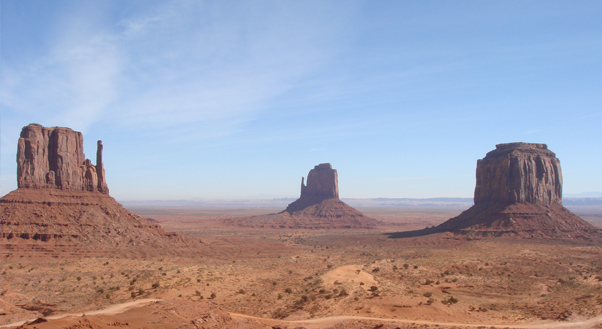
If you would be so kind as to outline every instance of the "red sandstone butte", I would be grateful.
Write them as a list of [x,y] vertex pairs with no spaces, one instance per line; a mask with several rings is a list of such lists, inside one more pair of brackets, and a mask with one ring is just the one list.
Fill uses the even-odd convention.
[[44,127],[38,124],[31,124],[23,128],[18,142],[17,161],[18,167],[17,172],[18,188],[49,188],[78,191],[97,191],[105,194],[109,193],[105,178],[104,167],[102,161],[102,141],[98,141],[96,165],[92,165],[91,161],[85,158],[83,150],[83,133],[62,127]]
[[479,236],[513,236],[529,238],[600,238],[599,230],[562,206],[562,176],[560,162],[552,151],[544,144],[520,143],[496,144],[496,149],[486,154],[484,158],[477,161],[476,183],[473,206],[456,217],[452,218],[435,228],[436,231],[450,231],[456,233]]
[[328,163],[323,163],[315,166],[308,174],[306,186],[302,177],[300,199],[292,203],[281,213],[224,220],[229,225],[259,228],[290,229],[372,229],[380,222],[367,216],[346,204],[339,199],[338,177],[337,171]]
[[0,255],[18,257],[19,254],[37,252],[45,254],[63,253],[86,256],[95,254],[118,253],[133,255],[177,254],[188,251],[189,247],[198,243],[174,233],[166,232],[158,225],[130,212],[109,195],[102,159],[103,145],[98,140],[96,165],[92,165],[91,161],[85,158],[83,150],[83,137],[81,133],[68,128],[59,127],[47,128],[37,124],[31,124],[23,128],[18,143],[17,166],[18,189],[0,198]]

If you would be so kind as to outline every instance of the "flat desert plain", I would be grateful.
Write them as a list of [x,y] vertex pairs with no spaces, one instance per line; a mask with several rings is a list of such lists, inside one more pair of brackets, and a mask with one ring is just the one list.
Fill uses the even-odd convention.
[[[204,244],[195,255],[142,257],[104,256],[73,256],[49,251],[26,254],[10,254],[1,259],[1,326],[28,328],[335,328],[602,328],[602,246],[581,241],[489,239],[469,239],[447,233],[407,238],[395,238],[389,233],[418,229],[438,224],[460,213],[462,209],[394,207],[357,208],[367,215],[383,222],[374,230],[263,230],[225,226],[224,219],[265,214],[280,211],[275,209],[159,208],[145,207],[130,210],[159,224],[167,230],[200,239]],[[602,228],[602,208],[573,207],[572,211]]]

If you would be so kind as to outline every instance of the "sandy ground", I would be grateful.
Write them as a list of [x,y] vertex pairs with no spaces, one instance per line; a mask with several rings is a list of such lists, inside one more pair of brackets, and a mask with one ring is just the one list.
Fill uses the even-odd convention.
[[152,218],[166,229],[200,237],[206,247],[195,257],[160,257],[150,258],[114,256],[66,257],[60,254],[51,255],[19,254],[4,258],[1,263],[0,324],[4,325],[41,318],[51,321],[27,325],[22,328],[111,328],[115,326],[145,328],[268,328],[279,325],[291,328],[434,328],[438,327],[579,328],[602,328],[602,246],[576,242],[489,239],[469,240],[443,235],[401,239],[392,239],[385,233],[434,225],[456,215],[456,211],[427,210],[395,213],[389,209],[372,209],[368,215],[386,222],[380,229],[365,231],[290,231],[239,229],[219,225],[220,219],[230,216],[247,215],[258,210],[204,210],[148,209],[140,215]]

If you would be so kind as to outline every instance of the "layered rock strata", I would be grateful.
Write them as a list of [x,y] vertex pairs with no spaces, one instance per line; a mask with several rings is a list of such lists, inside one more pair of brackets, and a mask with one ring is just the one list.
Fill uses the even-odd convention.
[[77,255],[84,255],[122,252],[129,255],[177,254],[198,242],[164,230],[159,226],[126,210],[109,195],[102,158],[103,146],[100,140],[97,144],[97,157],[95,166],[85,157],[83,150],[83,137],[81,133],[62,127],[46,128],[38,124],[31,124],[23,128],[18,142],[17,163],[18,188],[0,199],[0,254],[8,256],[23,253],[42,252],[48,254],[68,252]]
[[484,158],[477,161],[476,180],[474,199],[474,206],[455,217],[434,228],[434,231],[450,231],[463,234],[482,236],[514,236],[532,238],[560,237],[569,238],[599,236],[599,230],[562,206],[562,176],[559,159],[543,144],[518,143],[496,144],[496,149],[488,153]]
[[496,145],[496,149],[488,153],[484,158],[477,161],[476,182],[474,197],[475,204],[487,202],[493,202],[506,204],[519,203],[562,204],[562,175],[559,162],[554,153],[547,149],[546,144],[512,143]]
[[83,150],[83,134],[69,128],[59,127],[46,128],[38,124],[30,124],[22,129],[18,143],[17,160],[18,167],[17,172],[18,188],[49,188],[78,191],[97,191],[105,194],[109,193],[106,181],[102,157],[102,141],[98,141],[96,164],[85,158]]
[[328,163],[323,163],[315,166],[308,174],[306,186],[302,177],[300,199],[292,203],[283,211],[279,213],[253,217],[229,219],[224,221],[229,225],[244,227],[281,229],[372,229],[380,222],[367,216],[339,200],[338,178],[337,171]]

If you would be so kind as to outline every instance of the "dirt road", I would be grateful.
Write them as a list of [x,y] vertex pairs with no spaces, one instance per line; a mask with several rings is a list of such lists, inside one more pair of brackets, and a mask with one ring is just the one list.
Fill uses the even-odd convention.
[[589,328],[602,323],[602,315],[592,318],[586,320],[570,322],[546,322],[518,325],[520,324],[494,324],[480,323],[476,324],[458,323],[438,322],[432,321],[401,319],[388,319],[372,317],[354,316],[345,316],[345,315],[311,319],[305,320],[298,320],[292,321],[268,319],[235,313],[229,313],[234,317],[253,319],[276,324],[292,324],[303,325],[309,329],[317,329],[336,324],[343,321],[356,320],[378,321],[385,323],[413,324],[428,325],[468,327],[506,328],[521,329],[530,329],[565,328],[569,329],[572,328],[578,329]]
[[[466,327],[509,328],[518,329],[522,328],[529,329],[564,328],[568,329],[575,328],[592,328],[593,326],[602,324],[602,315],[590,319],[565,322],[540,322],[528,324],[498,324],[476,323],[471,324],[467,323],[452,323],[420,320],[400,319],[388,319],[382,318],[344,315],[293,321],[280,320],[258,317],[237,313],[230,312],[230,315],[235,318],[243,318],[256,320],[266,324],[272,325],[281,324],[302,325],[309,329],[317,329],[337,324],[344,321],[357,320],[376,321],[384,323],[414,324],[425,325],[451,326]],[[104,309],[100,310],[78,313],[63,314],[46,317],[47,320],[58,319],[71,316],[96,315],[112,315],[121,313],[131,309],[162,301],[161,299],[142,299],[134,301],[120,304],[112,305]],[[0,328],[18,326],[36,319],[32,319],[0,326]]]
[[[134,308],[142,306],[161,301],[161,299],[141,299],[135,301],[119,304],[111,305],[105,309],[93,311],[78,313],[73,313],[56,315],[45,317],[46,320],[58,319],[71,316],[96,315],[101,314],[105,315],[109,315],[118,314]],[[36,320],[34,319],[25,320],[17,322],[3,325],[0,326],[0,328],[17,326]]]

